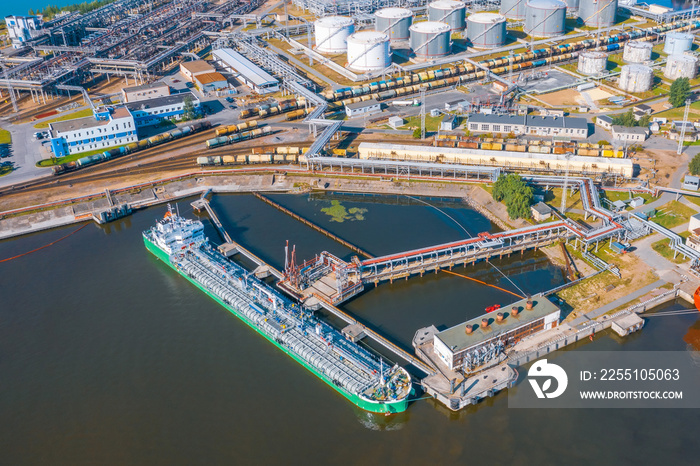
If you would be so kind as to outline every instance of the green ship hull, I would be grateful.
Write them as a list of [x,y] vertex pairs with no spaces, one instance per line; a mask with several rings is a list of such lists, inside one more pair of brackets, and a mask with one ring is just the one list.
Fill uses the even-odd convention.
[[234,308],[228,305],[216,296],[211,293],[197,282],[184,274],[170,262],[169,255],[160,248],[144,235],[143,237],[146,248],[158,258],[168,265],[206,294],[217,302],[278,348],[314,374],[354,404],[360,408],[370,412],[388,414],[404,412],[408,406],[408,398],[400,401],[382,403],[369,401],[362,398],[358,395],[348,391],[332,382],[329,378],[285,347],[280,345],[273,339],[263,332],[243,315]]

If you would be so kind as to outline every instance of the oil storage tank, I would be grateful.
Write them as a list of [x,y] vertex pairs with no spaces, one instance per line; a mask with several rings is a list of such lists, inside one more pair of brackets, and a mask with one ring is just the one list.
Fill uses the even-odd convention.
[[627,92],[636,93],[645,92],[651,89],[653,81],[653,71],[651,67],[638,64],[623,65],[621,71],[618,85],[620,89]]
[[585,25],[591,27],[607,27],[612,26],[615,22],[616,12],[618,5],[618,0],[580,0],[579,5],[578,15]]
[[525,19],[526,4],[526,0],[501,0],[501,5],[499,10],[500,14],[510,19]]
[[652,42],[638,41],[631,41],[624,45],[623,60],[629,63],[643,63],[651,59],[651,55],[653,46]]
[[670,79],[687,78],[691,79],[696,77],[697,73],[698,59],[694,56],[686,54],[674,55],[668,57],[664,72],[664,76]]
[[467,18],[467,36],[473,47],[480,48],[490,48],[503,46],[505,42],[506,30],[506,19],[501,15],[493,13],[484,12],[482,13],[475,13]]
[[532,36],[539,37],[549,37],[563,34],[565,30],[566,8],[566,4],[559,0],[528,0],[526,4],[526,11],[524,32]]
[[332,54],[344,53],[347,49],[347,39],[354,31],[354,22],[352,18],[340,16],[328,16],[317,20],[314,24],[316,50],[321,53]]
[[413,21],[413,12],[405,8],[384,8],[375,12],[375,30],[381,32],[385,33],[390,36],[391,41],[399,41],[408,40],[410,35],[409,29]]
[[460,31],[465,29],[466,25],[466,16],[465,14],[466,4],[460,1],[450,0],[439,0],[428,4],[428,20],[432,22],[443,22],[448,24],[453,31]]
[[347,53],[348,67],[354,70],[361,71],[376,71],[381,70],[389,66],[391,62],[390,53],[390,39],[388,35],[382,32],[368,30],[355,33],[348,37],[347,42]]
[[589,51],[585,52],[580,52],[578,59],[578,64],[577,68],[578,72],[588,75],[593,75],[601,73],[606,69],[607,61],[607,56],[604,52],[594,51]]
[[666,34],[664,48],[664,52],[669,55],[679,55],[691,49],[693,41],[693,35],[688,33],[680,32],[670,32]]
[[567,12],[574,12],[578,11],[580,2],[580,0],[564,0],[567,6]]
[[428,21],[413,24],[410,28],[410,47],[418,59],[426,60],[445,56],[450,53],[451,46],[450,35],[451,29],[448,23]]

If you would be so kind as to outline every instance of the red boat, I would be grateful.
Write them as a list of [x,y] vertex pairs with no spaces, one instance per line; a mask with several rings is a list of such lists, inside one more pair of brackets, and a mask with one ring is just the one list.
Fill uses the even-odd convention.
[[[485,311],[488,313],[493,312],[501,308],[501,306],[500,304],[496,304],[486,308]],[[697,297],[698,293],[696,290],[696,295]],[[700,298],[696,298],[696,299],[700,299]],[[697,304],[697,301],[696,302]]]

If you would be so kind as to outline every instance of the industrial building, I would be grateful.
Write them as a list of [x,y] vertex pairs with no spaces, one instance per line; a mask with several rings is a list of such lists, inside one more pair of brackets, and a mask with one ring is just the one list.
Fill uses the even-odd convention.
[[122,88],[122,94],[124,102],[132,102],[142,100],[146,100],[159,97],[164,97],[170,95],[170,88],[166,83],[160,82],[155,82],[148,84]]
[[133,114],[125,107],[94,110],[93,116],[57,122],[49,124],[49,130],[52,150],[55,157],[62,157],[67,155],[126,144],[138,140],[136,125]]
[[468,129],[473,133],[484,133],[526,135],[574,138],[579,139],[584,139],[588,137],[588,124],[585,119],[573,117],[555,117],[543,116],[495,114],[471,114],[468,118]]
[[628,127],[616,125],[612,125],[612,135],[614,140],[624,142],[635,142],[640,143],[646,140],[649,134],[649,130],[647,128],[639,127]]
[[150,99],[127,103],[126,106],[132,114],[137,128],[157,124],[166,119],[181,119],[184,112],[184,104],[187,97],[191,100],[195,111],[199,111],[200,107],[200,100],[190,92],[186,92]]
[[197,74],[194,78],[195,87],[205,94],[206,94],[220,90],[230,88],[227,80],[221,73],[215,72],[211,73],[207,73]]
[[23,48],[26,42],[45,33],[42,29],[43,23],[41,19],[37,16],[15,16],[14,15],[5,17],[5,23],[7,28],[7,32],[11,41],[13,48]]
[[375,114],[381,112],[381,105],[377,100],[372,99],[367,101],[350,104],[345,105],[345,112],[348,117],[351,118],[358,116]]
[[259,94],[264,94],[278,92],[280,88],[278,80],[255,64],[232,49],[228,48],[221,48],[213,51],[212,55],[218,64],[225,69],[235,74],[236,78],[255,92]]
[[553,210],[552,208],[543,202],[539,202],[531,207],[531,212],[534,220],[539,222],[544,221],[551,218]]
[[180,64],[180,71],[186,79],[193,83],[195,76],[202,74],[212,73],[216,71],[214,67],[209,63],[203,60],[195,60],[193,61],[184,62]]
[[503,347],[512,346],[525,337],[557,326],[560,318],[560,309],[543,296],[532,298],[527,298],[512,304],[498,313],[494,312],[483,315],[438,333],[434,337],[434,352],[451,370],[471,370],[470,362],[475,359],[479,361],[481,353],[488,351],[490,345]]
[[597,116],[596,119],[595,124],[607,130],[612,130],[613,123],[613,119],[609,116],[605,115],[600,115],[602,116]]

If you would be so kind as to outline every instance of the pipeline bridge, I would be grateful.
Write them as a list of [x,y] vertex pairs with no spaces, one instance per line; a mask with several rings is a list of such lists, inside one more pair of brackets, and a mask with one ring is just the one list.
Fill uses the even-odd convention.
[[326,302],[336,305],[362,292],[367,284],[372,284],[433,272],[501,257],[531,249],[536,249],[561,240],[574,240],[576,249],[581,245],[586,249],[593,244],[598,245],[601,241],[626,238],[627,229],[621,216],[615,214],[602,207],[596,187],[590,179],[540,176],[525,177],[530,183],[551,186],[569,186],[579,190],[586,217],[593,216],[600,220],[600,224],[594,228],[563,217],[555,221],[497,233],[483,232],[471,238],[363,260],[354,257],[349,263],[325,251],[297,266],[294,260],[286,261],[283,284],[284,288],[311,307],[317,307]]

